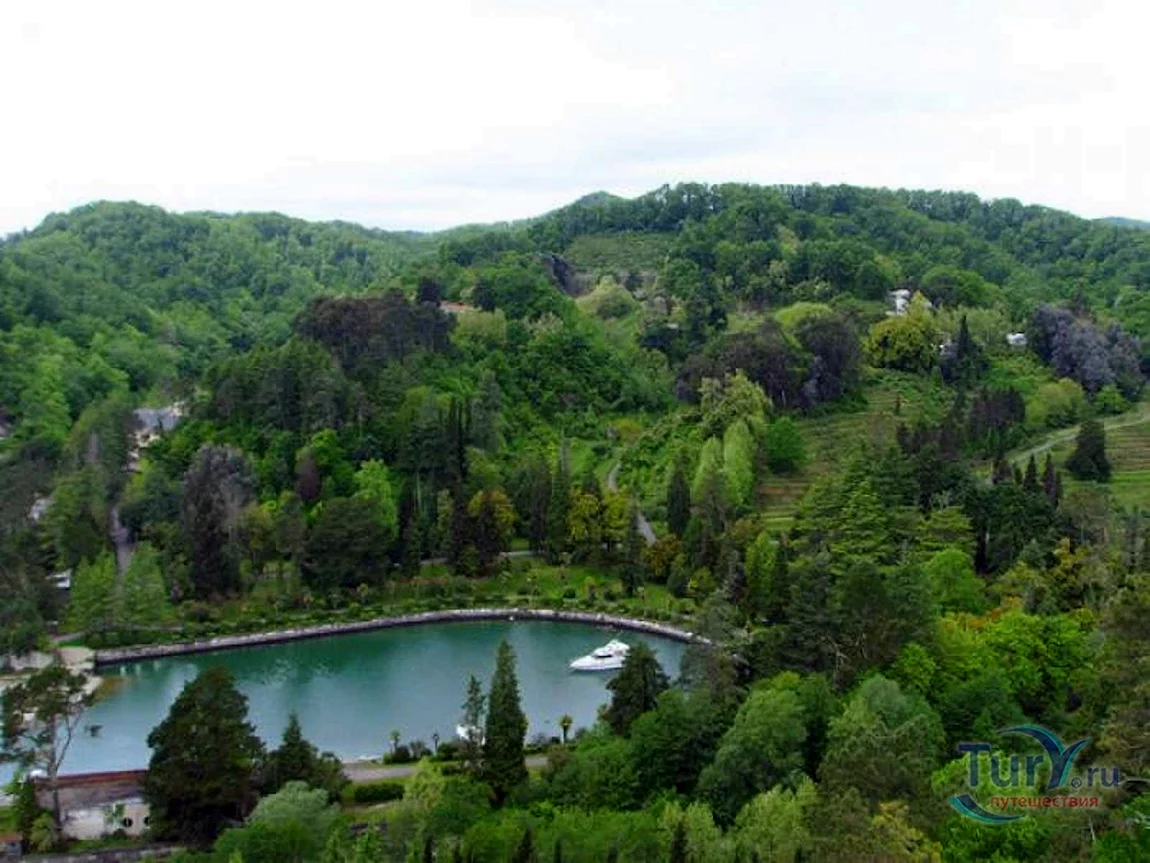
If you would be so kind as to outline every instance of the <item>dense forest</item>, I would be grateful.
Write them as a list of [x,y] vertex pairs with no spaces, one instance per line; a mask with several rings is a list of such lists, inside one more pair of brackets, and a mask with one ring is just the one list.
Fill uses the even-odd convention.
[[[528,605],[588,608],[671,622],[706,636],[679,669],[629,668],[601,724],[556,750],[544,775],[494,783],[486,773],[424,779],[364,857],[333,838],[330,860],[478,859],[659,860],[1129,860],[1150,855],[1146,788],[1150,718],[1150,421],[1143,392],[1150,369],[1150,231],[967,194],[833,187],[681,184],[628,200],[600,193],[522,223],[417,236],[263,215],[174,214],[133,204],[92,204],[0,243],[0,575],[5,653],[39,645],[54,626],[96,647],[162,641],[500,599]],[[1124,780],[1090,792],[1093,803],[984,824],[951,808],[968,774],[958,743],[985,740],[987,761],[1032,750],[1002,729],[1026,725],[1088,743],[1078,764],[1118,767]],[[172,405],[173,427],[147,434],[139,409]],[[1053,778],[1033,771],[1010,792],[1042,798]]]

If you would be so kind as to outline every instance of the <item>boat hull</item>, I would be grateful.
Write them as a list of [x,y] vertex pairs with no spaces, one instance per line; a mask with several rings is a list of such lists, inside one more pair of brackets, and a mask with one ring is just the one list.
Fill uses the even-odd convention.
[[607,671],[618,670],[622,668],[624,662],[623,658],[603,660],[595,660],[584,658],[573,661],[569,666],[572,671],[586,672]]

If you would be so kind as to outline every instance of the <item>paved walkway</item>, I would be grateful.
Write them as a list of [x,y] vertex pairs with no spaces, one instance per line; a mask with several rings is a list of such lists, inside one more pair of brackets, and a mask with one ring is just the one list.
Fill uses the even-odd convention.
[[[383,765],[372,762],[356,761],[344,762],[344,772],[352,782],[368,782],[380,780],[405,778],[414,774],[418,770],[419,764],[391,765]],[[528,769],[541,768],[547,764],[547,755],[534,755],[527,757],[526,762]]]

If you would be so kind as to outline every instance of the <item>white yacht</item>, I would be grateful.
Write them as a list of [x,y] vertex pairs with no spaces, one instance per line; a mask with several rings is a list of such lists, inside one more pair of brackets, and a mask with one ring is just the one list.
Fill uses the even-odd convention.
[[617,640],[612,640],[607,644],[582,657],[576,659],[570,663],[570,669],[577,671],[589,671],[616,670],[622,667],[629,649],[628,645]]

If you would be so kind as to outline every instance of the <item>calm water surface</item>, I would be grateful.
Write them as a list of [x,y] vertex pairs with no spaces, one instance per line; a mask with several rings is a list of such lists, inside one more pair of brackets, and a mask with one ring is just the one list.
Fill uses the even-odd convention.
[[222,665],[231,671],[249,702],[249,717],[268,745],[276,746],[292,710],[298,713],[305,735],[320,748],[346,759],[378,755],[388,749],[391,730],[398,730],[403,740],[422,739],[430,745],[433,731],[444,741],[452,738],[462,712],[467,676],[475,674],[487,689],[500,639],[507,639],[515,650],[523,708],[529,720],[528,738],[538,733],[559,736],[559,716],[569,712],[577,727],[593,724],[598,706],[606,702],[609,673],[570,673],[568,662],[615,637],[632,645],[642,640],[651,646],[670,677],[677,677],[684,644],[641,633],[618,633],[588,625],[535,621],[477,621],[391,629],[105,667],[101,673],[116,684],[114,691],[88,710],[82,725],[102,725],[96,737],[81,730],[65,760],[64,773],[145,768],[151,755],[145,737],[164,718],[183,685],[208,665]]

